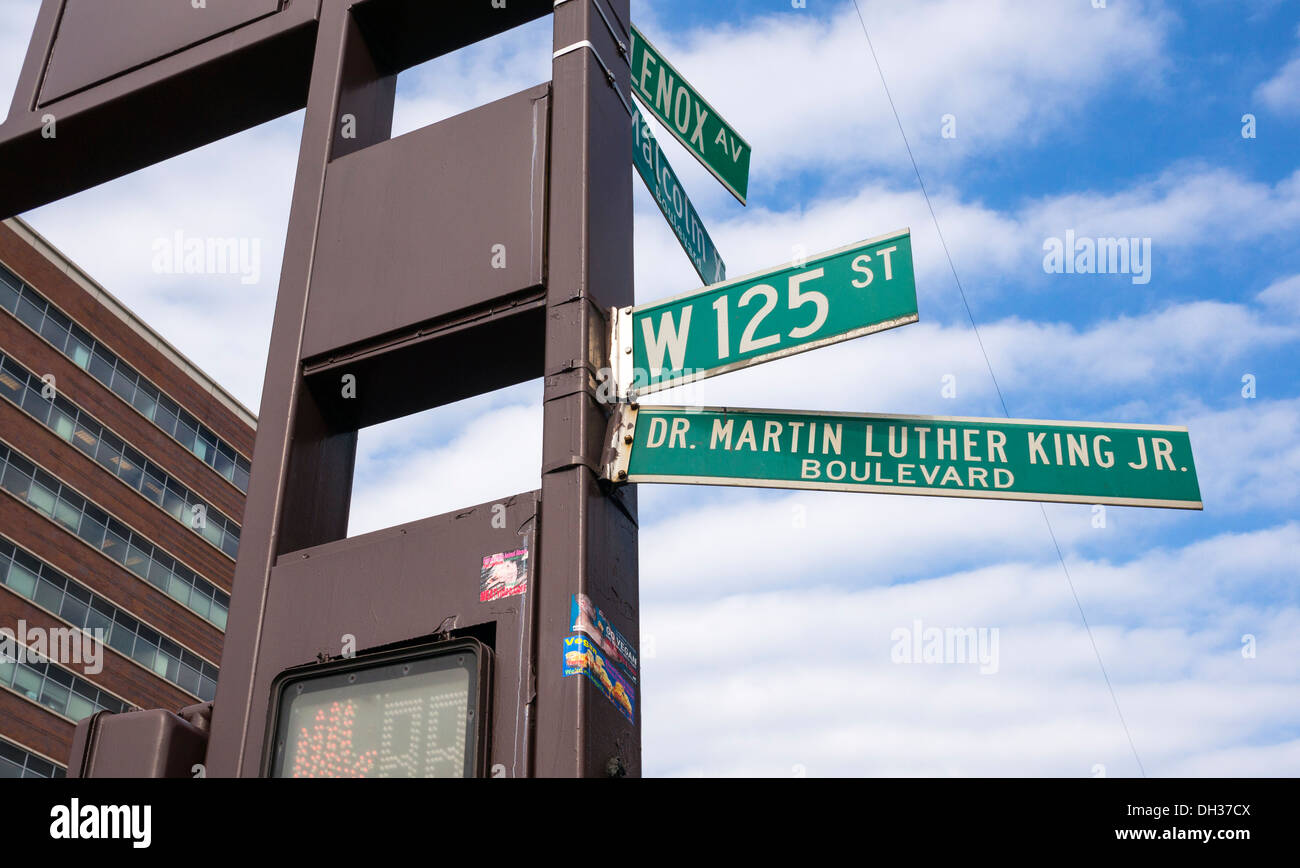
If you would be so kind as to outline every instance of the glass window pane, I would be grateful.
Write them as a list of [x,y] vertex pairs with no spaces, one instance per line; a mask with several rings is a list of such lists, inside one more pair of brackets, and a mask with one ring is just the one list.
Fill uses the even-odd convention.
[[142,548],[132,543],[129,546],[125,564],[130,570],[143,578],[147,576],[149,563],[149,554]]
[[38,331],[43,320],[43,310],[24,295],[19,301],[16,312],[19,319],[34,330]]
[[65,686],[71,687],[75,680],[75,676],[71,673],[63,669],[56,667],[46,667],[44,671],[45,678],[56,682]]
[[122,450],[123,457],[127,462],[140,468],[145,468],[151,464],[142,453],[138,450],[129,445],[124,444]]
[[18,564],[10,562],[6,584],[24,597],[30,598],[34,597],[37,581],[37,576]]
[[97,629],[104,631],[105,639],[113,623],[112,619],[104,614],[92,608],[88,610],[85,627],[93,633]]
[[156,652],[156,648],[137,638],[131,657],[147,668],[152,668]]
[[51,474],[41,468],[33,467],[32,474],[35,482],[56,493],[60,491],[60,483],[58,479]]
[[29,756],[27,762],[27,767],[29,776],[33,775],[43,778],[48,778],[52,777],[57,768],[51,763],[34,756]]
[[107,355],[100,349],[95,349],[92,355],[89,368],[90,373],[104,385],[108,385],[112,378],[114,363],[111,357]]
[[168,434],[173,434],[177,423],[177,418],[174,412],[170,411],[164,405],[160,404],[155,414],[154,422]]
[[91,351],[89,347],[80,341],[75,337],[69,337],[67,344],[66,352],[78,366],[84,369],[88,367],[91,357]]
[[132,460],[134,451],[128,448],[123,456],[117,463],[117,475],[125,482],[134,489],[139,490],[144,476],[142,466]]
[[112,557],[120,563],[124,561],[127,553],[127,544],[125,538],[114,531],[111,526],[106,531],[103,549],[104,552]]
[[163,495],[163,508],[177,520],[188,525],[189,519],[186,501],[173,483],[167,483]]
[[79,721],[95,713],[96,709],[93,703],[76,693],[72,693],[69,700],[66,715],[75,721]]
[[31,484],[30,476],[24,473],[19,466],[11,462],[6,468],[3,477],[0,481],[0,486],[20,498],[25,498]]
[[52,515],[54,510],[55,494],[37,483],[33,483],[27,493],[27,499],[32,505],[42,512],[48,515]]
[[136,389],[135,376],[122,368],[118,368],[114,373],[111,383],[111,389],[124,400],[129,403],[133,397]]
[[15,277],[15,283],[11,284],[8,280],[9,275],[0,271],[0,306],[8,310],[13,311],[18,301],[17,283]]
[[46,321],[54,323],[57,327],[67,331],[71,325],[71,321],[66,315],[56,308],[52,306],[47,306],[46,313]]
[[55,433],[63,439],[69,441],[72,439],[75,426],[75,420],[69,416],[58,408],[56,406],[51,412],[49,422],[50,427],[54,429]]
[[180,686],[184,689],[198,696],[200,677],[196,672],[188,667],[182,667],[177,680]]
[[143,478],[143,483],[140,489],[143,494],[157,505],[162,506],[164,496],[165,484],[163,480],[159,478],[152,468],[146,468]]
[[38,388],[36,389],[29,388],[24,391],[21,401],[22,408],[44,424],[48,424],[49,416],[52,406],[51,402],[45,399]]
[[211,462],[216,449],[214,436],[204,430],[201,430],[196,440],[196,454],[205,461]]
[[114,623],[108,635],[108,645],[126,656],[130,656],[135,640],[135,632],[122,624]]
[[216,626],[223,630],[227,629],[226,628],[228,613],[226,606],[218,602],[214,602],[211,607],[209,618]]
[[78,533],[81,538],[97,549],[101,547],[105,536],[105,525],[99,522],[87,510],[82,516]]
[[195,450],[195,441],[197,437],[197,431],[187,420],[181,419],[177,425],[175,437],[178,441],[187,448],[191,450]]
[[149,580],[151,584],[163,589],[167,588],[172,576],[171,571],[163,564],[155,559],[151,561],[149,569]]
[[58,612],[63,619],[75,626],[82,627],[86,625],[90,611],[88,606],[69,595],[64,595],[61,607]]
[[0,374],[0,393],[8,399],[21,406],[21,398],[25,388],[24,383],[26,379],[25,374],[20,377],[17,372],[9,370],[6,365],[4,370]]
[[45,578],[41,578],[37,584],[34,599],[37,604],[46,609],[55,612],[59,611],[63,597],[62,589],[54,585]]
[[98,523],[106,525],[109,521],[107,514],[102,510],[87,501],[83,509],[83,513],[88,516],[93,520]]
[[13,560],[33,574],[38,575],[41,573],[42,562],[25,552],[20,550],[15,549],[13,553]]
[[68,503],[67,501],[61,499],[56,502],[54,518],[70,530],[75,533],[79,527],[81,516],[81,512],[80,508]]
[[73,444],[89,457],[95,458],[96,448],[99,442],[99,426],[93,423],[83,419],[73,433]]
[[197,588],[192,595],[189,603],[191,608],[202,617],[209,617],[212,600]]
[[46,317],[42,324],[41,335],[59,350],[64,351],[68,335],[67,327],[60,321],[64,319],[57,311],[50,309],[47,313]]
[[235,462],[233,454],[223,445],[218,448],[213,463],[214,468],[219,473],[228,479],[232,477]]
[[43,687],[40,702],[60,714],[66,713],[67,705],[72,691],[47,679]]
[[14,689],[18,692],[33,700],[38,700],[40,689],[44,679],[40,674],[24,664],[18,664],[14,676]]
[[180,602],[184,604],[188,605],[191,592],[191,587],[189,583],[173,573],[169,573],[169,580],[165,589],[168,594]]
[[145,386],[137,389],[132,402],[135,407],[144,415],[148,418],[152,419],[156,409],[156,401],[147,393]]
[[106,431],[103,436],[99,439],[96,449],[95,458],[97,462],[106,467],[116,470],[121,458],[120,448],[116,448]]
[[122,455],[126,447],[124,441],[112,432],[104,429],[101,433],[101,439],[105,447],[110,450],[112,455]]

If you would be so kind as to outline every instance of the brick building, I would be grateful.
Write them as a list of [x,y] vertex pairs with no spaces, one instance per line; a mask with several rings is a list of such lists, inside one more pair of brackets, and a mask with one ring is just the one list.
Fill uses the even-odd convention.
[[[62,775],[71,745],[74,723],[100,709],[119,711],[132,707],[179,709],[214,697],[253,445],[255,416],[21,220],[0,223],[0,777]],[[89,641],[102,629],[103,647]]]

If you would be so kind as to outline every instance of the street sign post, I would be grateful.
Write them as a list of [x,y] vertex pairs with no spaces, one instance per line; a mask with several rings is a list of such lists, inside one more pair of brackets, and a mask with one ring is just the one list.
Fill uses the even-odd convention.
[[789,410],[711,409],[626,405],[612,422],[605,477],[615,482],[651,482],[844,491],[1200,509],[1202,503],[1187,429],[1163,426],[945,417],[817,413]]
[[749,145],[633,25],[631,29],[632,92],[659,120],[742,204],[746,203],[751,152]]
[[726,280],[725,265],[694,206],[664,154],[645,119],[638,110],[632,114],[634,164],[643,180],[704,284],[716,284]]
[[619,310],[614,322],[611,366],[620,397],[633,397],[918,321],[918,314],[910,233],[902,231],[818,255],[803,262],[772,269],[647,305]]

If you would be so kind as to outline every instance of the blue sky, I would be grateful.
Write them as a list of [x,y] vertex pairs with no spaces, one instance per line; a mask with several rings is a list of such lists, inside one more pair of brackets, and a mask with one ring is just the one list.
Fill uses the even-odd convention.
[[[1124,731],[1038,505],[888,496],[641,486],[645,770],[663,775],[1096,775],[1139,774],[1129,735],[1148,775],[1300,775],[1300,520],[1300,244],[1300,3],[1282,2],[1083,0],[918,0],[908,3],[862,2],[863,15],[1009,409],[1017,417],[1188,425],[1206,507],[1202,513],[1110,508],[1100,528],[1089,505],[1046,508],[1127,725]],[[798,244],[811,253],[909,226],[914,234],[921,323],[666,393],[662,402],[997,417],[1001,408],[851,2],[633,0],[634,20],[754,146],[749,208],[743,208],[663,132],[656,131],[734,275],[787,262]],[[42,232],[256,410],[302,116],[296,114],[26,215]],[[370,530],[535,487],[540,453],[540,387],[533,383],[363,433],[352,531]],[[404,74],[399,87],[398,133],[548,78],[549,20]],[[151,242],[177,232],[263,239],[264,275],[249,287],[228,276],[154,275]],[[920,619],[925,626],[998,628],[999,671],[984,675],[969,664],[895,664],[890,635]],[[1045,273],[1043,242],[1072,230],[1079,236],[1151,239],[1151,276]],[[637,300],[650,301],[699,285],[688,262],[638,181]],[[37,3],[11,0],[0,14],[0,86],[11,89]],[[956,117],[956,138],[940,135],[945,114]],[[1256,138],[1242,138],[1245,113],[1255,115]],[[1255,377],[1255,398],[1242,396],[1244,376]],[[956,397],[940,393],[946,376],[955,377]],[[1254,636],[1255,657],[1242,656],[1245,635]],[[513,462],[488,461],[508,446]]]

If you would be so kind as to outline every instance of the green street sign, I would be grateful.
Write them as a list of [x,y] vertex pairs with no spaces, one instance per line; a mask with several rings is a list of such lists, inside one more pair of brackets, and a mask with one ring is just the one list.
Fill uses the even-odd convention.
[[611,365],[619,398],[630,398],[918,321],[918,314],[910,233],[902,231],[811,257],[804,261],[703,288],[656,303],[615,311]]
[[632,91],[642,104],[744,205],[747,197],[751,150],[749,145],[633,25],[631,55]]
[[639,173],[704,284],[720,283],[726,279],[725,265],[694,206],[661,149],[648,124],[639,111],[634,111],[632,118],[634,137],[634,163]]
[[1202,503],[1187,429],[1163,426],[944,417],[816,413],[790,410],[708,409],[622,405],[612,421],[604,474],[613,482],[649,482],[823,490],[1199,509]]

